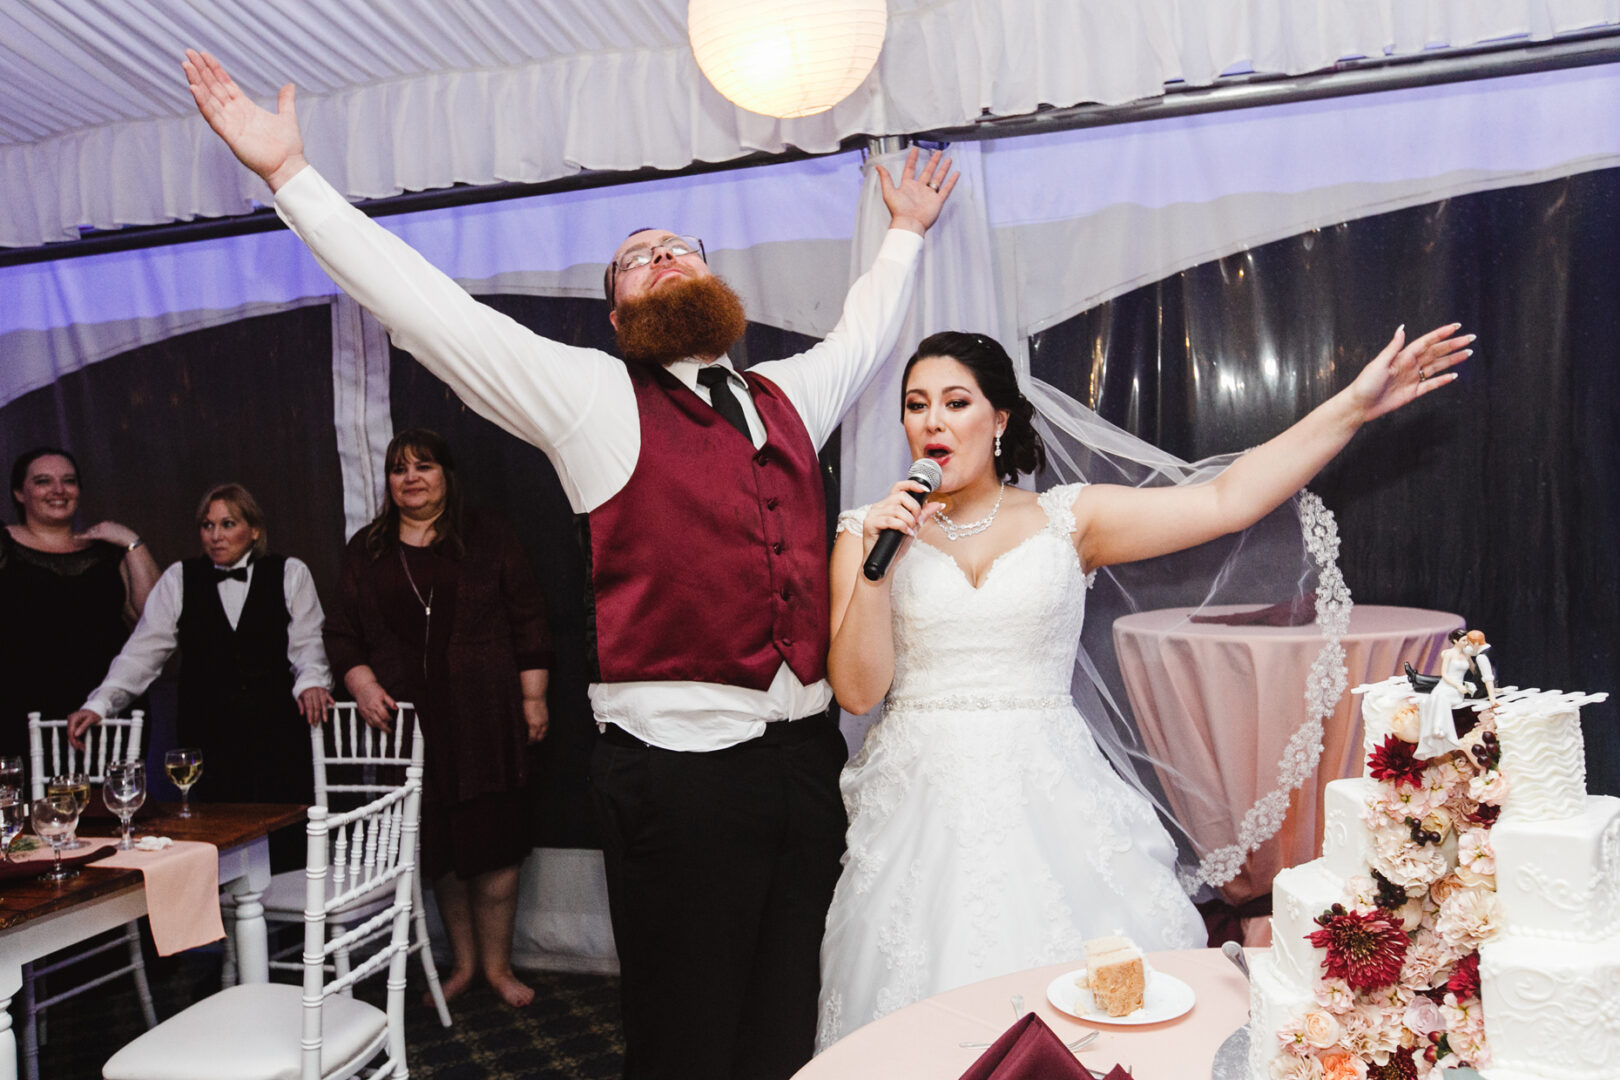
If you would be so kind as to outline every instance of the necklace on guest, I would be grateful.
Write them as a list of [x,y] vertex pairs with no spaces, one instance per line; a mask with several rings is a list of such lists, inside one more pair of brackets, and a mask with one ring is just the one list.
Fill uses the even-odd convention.
[[958,524],[942,510],[935,515],[935,520],[939,525],[947,540],[954,541],[984,532],[992,525],[998,513],[1006,485],[1003,480],[994,504],[986,517],[974,522]]

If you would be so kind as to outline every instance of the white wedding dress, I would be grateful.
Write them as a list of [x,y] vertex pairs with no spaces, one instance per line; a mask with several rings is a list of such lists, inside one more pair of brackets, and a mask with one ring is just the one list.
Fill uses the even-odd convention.
[[[1048,527],[999,557],[975,589],[948,553],[915,541],[891,571],[896,672],[884,713],[840,778],[850,821],[846,861],[831,904],[823,946],[818,1048],[899,1007],[956,986],[1026,968],[1082,958],[1084,939],[1125,931],[1146,950],[1203,946],[1207,938],[1202,921],[1174,877],[1174,845],[1149,803],[1114,772],[1071,702],[1070,687],[1089,583],[1074,549],[1072,504],[1081,484],[1042,493]],[[865,507],[841,515],[839,529],[860,532]]]

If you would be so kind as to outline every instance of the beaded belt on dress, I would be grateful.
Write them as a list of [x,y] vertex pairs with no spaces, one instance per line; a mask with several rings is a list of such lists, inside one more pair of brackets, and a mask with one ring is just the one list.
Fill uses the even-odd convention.
[[1000,710],[1042,710],[1069,706],[1072,700],[1069,694],[1037,696],[954,694],[931,696],[891,696],[885,699],[885,711],[977,711]]

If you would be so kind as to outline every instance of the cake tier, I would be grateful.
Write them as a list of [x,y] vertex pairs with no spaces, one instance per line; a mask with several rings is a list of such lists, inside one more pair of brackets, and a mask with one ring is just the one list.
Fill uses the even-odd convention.
[[1405,675],[1397,675],[1381,681],[1357,687],[1351,692],[1362,695],[1363,750],[1362,755],[1363,776],[1367,776],[1367,760],[1373,749],[1380,745],[1392,731],[1391,718],[1402,708],[1410,704],[1416,706],[1421,700],[1421,696],[1415,693]]
[[1323,860],[1328,870],[1344,878],[1367,873],[1369,848],[1368,830],[1363,820],[1363,813],[1368,802],[1376,792],[1377,782],[1364,778],[1352,778],[1331,781],[1324,790]]
[[1487,942],[1481,949],[1481,992],[1491,1064],[1485,1071],[1494,1080],[1611,1080],[1620,1075],[1620,939],[1584,943],[1514,935]]
[[[1528,934],[1582,941],[1599,941],[1620,933],[1620,799],[1610,796],[1587,796],[1579,815],[1554,821],[1523,821],[1504,818],[1490,833],[1495,857],[1497,894],[1502,907],[1502,926],[1511,934]],[[1517,797],[1516,790],[1510,790],[1509,800]]]
[[1251,955],[1251,1007],[1249,1057],[1249,1077],[1253,1080],[1268,1080],[1272,1060],[1284,1052],[1275,1033],[1290,1025],[1297,1017],[1316,1007],[1313,987],[1302,988],[1294,981],[1280,976],[1275,962],[1278,952],[1275,947],[1268,952]]
[[1510,692],[1499,697],[1496,713],[1496,727],[1501,749],[1500,768],[1509,780],[1509,791],[1501,821],[1552,821],[1575,817],[1583,812],[1586,796],[1584,746],[1579,717],[1579,704],[1592,699],[1584,695],[1532,690]]
[[1280,871],[1273,882],[1272,952],[1278,976],[1308,994],[1313,993],[1326,955],[1325,950],[1312,945],[1305,936],[1319,929],[1314,920],[1335,903],[1344,900],[1345,878],[1328,870],[1324,860],[1315,861]]

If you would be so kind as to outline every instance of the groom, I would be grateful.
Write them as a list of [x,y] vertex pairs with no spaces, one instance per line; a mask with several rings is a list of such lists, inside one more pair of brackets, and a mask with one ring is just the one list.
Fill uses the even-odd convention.
[[272,187],[278,212],[338,284],[387,326],[394,341],[452,386],[472,408],[548,454],[582,523],[589,573],[593,711],[603,731],[591,763],[622,982],[627,1077],[759,1080],[789,1077],[813,1051],[820,937],[844,846],[845,819],[836,782],[846,748],[830,715],[831,691],[825,680],[828,616],[824,497],[816,454],[896,343],[922,243],[956,181],[936,152],[919,173],[914,150],[896,183],[878,169],[891,227],[872,268],[851,287],[839,326],[809,352],[737,373],[725,355],[746,327],[741,303],[706,264],[701,241],[661,229],[638,230],[621,242],[603,280],[623,360],[541,338],[473,299],[398,239],[354,209],[304,162],[291,85],[282,89],[274,114],[248,101],[213,57],[188,51],[184,67],[199,110],[238,158]]

